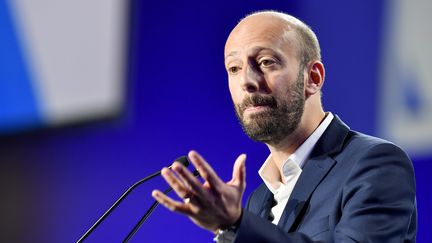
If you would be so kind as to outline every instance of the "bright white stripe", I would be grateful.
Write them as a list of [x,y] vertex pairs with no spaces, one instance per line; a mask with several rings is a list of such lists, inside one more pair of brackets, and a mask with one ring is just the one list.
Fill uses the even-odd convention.
[[388,17],[386,21],[387,32],[384,38],[381,86],[380,95],[381,99],[380,122],[380,131],[382,135],[406,148],[412,154],[431,154],[430,148],[432,144],[432,47],[432,30],[430,26],[432,19],[430,12],[432,8],[432,0],[394,0],[389,2]]
[[33,79],[36,85],[36,96],[39,101],[44,116],[49,123],[59,123],[68,122],[79,119],[91,118],[112,113],[118,110],[122,104],[123,94],[123,81],[124,43],[127,28],[125,18],[127,1],[119,0],[10,0],[9,2],[13,9],[15,18],[19,25],[21,38],[25,48]]

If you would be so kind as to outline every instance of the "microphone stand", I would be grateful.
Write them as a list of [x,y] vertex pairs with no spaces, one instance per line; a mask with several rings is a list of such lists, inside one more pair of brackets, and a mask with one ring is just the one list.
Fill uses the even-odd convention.
[[[158,171],[140,180],[134,184],[127,190],[123,193],[121,197],[99,218],[87,231],[77,242],[78,243],[82,243],[96,228],[106,217],[110,215],[115,208],[137,187],[147,181],[161,174],[161,171]],[[189,166],[189,163],[186,156],[182,156],[178,158],[175,160],[181,163],[185,166]],[[170,165],[169,168],[171,167]]]
[[[159,202],[158,201],[154,201],[152,205],[150,207],[138,222],[134,227],[129,233],[123,241],[123,243],[127,243],[139,229],[142,225],[144,223],[154,210],[159,204]],[[168,188],[162,193],[167,194],[171,191],[172,191],[172,188]]]
[[[139,229],[142,225],[148,218],[155,209],[159,204],[159,202],[158,201],[154,201],[154,202],[142,217],[134,227],[129,233],[123,241],[123,243],[127,243]],[[163,191],[164,194],[167,194],[173,190],[171,187]],[[200,175],[198,171],[196,169],[193,173],[193,174],[195,177],[199,177]]]

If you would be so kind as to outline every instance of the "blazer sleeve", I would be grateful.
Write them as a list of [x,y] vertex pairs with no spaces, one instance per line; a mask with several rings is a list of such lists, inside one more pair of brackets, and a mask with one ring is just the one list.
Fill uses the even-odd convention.
[[[328,239],[320,242],[406,242],[415,241],[416,208],[415,204],[415,184],[414,173],[410,159],[401,149],[390,143],[382,143],[373,146],[367,150],[359,160],[355,162],[345,179],[340,191],[342,199],[339,203],[340,212],[336,212],[339,219],[331,230]],[[262,218],[244,209],[234,242],[239,243],[245,242],[252,243],[264,242],[273,243],[283,242],[287,243],[294,242],[301,243],[316,242],[308,236],[299,232],[288,233],[281,228]],[[328,188],[329,192],[334,192],[334,188]]]

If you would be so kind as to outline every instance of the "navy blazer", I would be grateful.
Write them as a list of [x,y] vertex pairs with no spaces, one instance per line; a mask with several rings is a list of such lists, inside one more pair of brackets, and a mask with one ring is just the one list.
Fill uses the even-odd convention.
[[377,242],[381,243],[390,242],[415,242],[416,228],[415,180],[412,164],[408,156],[397,146],[387,141],[350,130],[336,115],[332,122],[318,141],[305,165],[289,199],[277,227],[268,220],[269,213],[273,202],[273,195],[263,183],[250,196],[242,214],[234,242],[269,242]]

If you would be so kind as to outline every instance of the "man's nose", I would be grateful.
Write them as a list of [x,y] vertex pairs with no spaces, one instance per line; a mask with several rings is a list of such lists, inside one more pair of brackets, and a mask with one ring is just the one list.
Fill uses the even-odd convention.
[[255,70],[253,66],[249,65],[242,70],[242,74],[240,82],[241,82],[241,86],[244,91],[251,93],[257,92],[260,88],[260,84],[262,81],[262,75],[261,75]]

